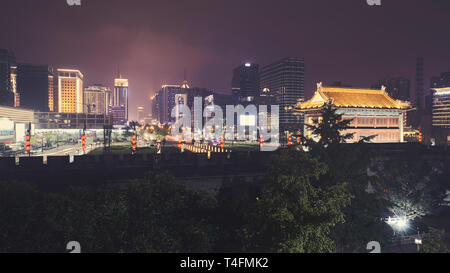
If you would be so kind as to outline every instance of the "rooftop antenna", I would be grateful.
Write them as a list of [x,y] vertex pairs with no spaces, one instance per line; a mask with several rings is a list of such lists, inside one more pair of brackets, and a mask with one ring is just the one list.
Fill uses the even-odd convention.
[[122,78],[120,71],[120,66],[121,65],[117,64],[117,73],[116,77],[121,78]]
[[181,87],[184,88],[189,88],[189,85],[187,84],[186,73],[187,75],[186,70],[186,68],[184,68],[184,78],[183,83]]

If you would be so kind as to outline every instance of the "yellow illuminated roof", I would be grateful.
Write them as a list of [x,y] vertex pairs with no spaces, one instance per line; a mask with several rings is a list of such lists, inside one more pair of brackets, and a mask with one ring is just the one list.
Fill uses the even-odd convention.
[[114,86],[119,86],[128,87],[128,79],[116,78],[114,81]]
[[76,75],[82,79],[84,78],[84,75],[79,71],[81,70],[71,69],[57,69],[58,73],[60,72],[67,73],[73,73],[78,74]]
[[408,108],[412,105],[408,102],[392,99],[385,91],[383,86],[381,90],[365,89],[359,89],[343,87],[323,87],[319,82],[317,90],[311,99],[298,105],[298,109],[302,110],[318,108],[322,107],[327,101],[331,100],[333,106],[337,107],[360,108],[404,109]]

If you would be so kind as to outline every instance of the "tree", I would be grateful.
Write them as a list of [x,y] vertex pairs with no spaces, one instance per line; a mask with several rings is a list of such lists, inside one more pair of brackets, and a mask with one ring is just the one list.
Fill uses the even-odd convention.
[[274,162],[264,179],[261,195],[249,211],[247,223],[240,232],[241,236],[246,243],[243,250],[253,252],[332,252],[334,248],[333,241],[329,236],[332,228],[337,224],[344,221],[343,209],[350,203],[351,195],[347,192],[345,183],[338,184],[330,187],[323,187],[318,183],[319,177],[326,172],[326,166],[315,159],[300,151],[287,150],[274,157]]
[[213,250],[214,236],[214,227],[211,220],[216,204],[215,199],[207,193],[187,190],[183,185],[176,183],[172,175],[165,173],[154,173],[149,175],[142,181],[125,181],[128,186],[119,185],[69,188],[56,193],[44,192],[26,183],[14,181],[0,181],[0,242],[0,252],[64,252],[68,241],[79,241],[83,252],[205,252]]
[[443,241],[442,239],[442,235],[440,231],[436,229],[431,229],[431,231],[424,236],[423,241],[423,248],[422,248],[424,253],[450,253],[447,247]]
[[173,176],[168,173],[150,173],[143,182],[131,183],[127,191],[127,223],[125,252],[209,252],[213,247],[214,237],[212,236],[213,228],[210,218],[216,205],[215,200],[208,194],[201,192],[189,191],[183,186],[175,182]]
[[307,126],[311,131],[314,138],[310,139],[303,138],[303,143],[308,149],[310,154],[328,167],[328,171],[320,177],[320,184],[331,186],[339,184],[343,181],[347,182],[349,191],[353,197],[351,204],[344,209],[346,223],[339,223],[333,231],[332,236],[336,244],[336,251],[345,252],[365,251],[366,242],[375,240],[381,242],[387,242],[392,232],[389,228],[381,219],[386,207],[387,203],[379,192],[367,192],[369,183],[377,187],[378,181],[368,176],[367,171],[375,154],[371,146],[366,144],[376,136],[363,137],[356,143],[346,143],[347,140],[353,138],[353,134],[345,131],[350,128],[351,119],[343,120],[343,115],[337,113],[337,109],[333,107],[329,100],[320,111],[321,119]]
[[214,224],[216,227],[216,239],[214,252],[222,252],[226,253],[235,252],[240,252],[244,247],[243,240],[239,237],[239,232],[248,221],[249,213],[249,208],[255,204],[257,196],[260,196],[261,185],[260,181],[253,179],[244,179],[239,177],[235,177],[230,180],[224,181],[216,197],[218,204],[214,216]]
[[347,119],[346,121],[342,119],[343,115],[337,113],[337,109],[333,107],[333,106],[330,100],[329,102],[325,103],[320,112],[321,121],[317,120],[312,124],[306,124],[306,126],[316,140],[308,139],[303,138],[308,146],[319,147],[328,147],[329,145],[342,143],[349,139],[353,138],[353,133],[340,134],[348,128],[352,120]]
[[390,160],[386,161],[379,172],[379,178],[383,187],[386,191],[385,198],[390,201],[390,211],[397,215],[410,217],[412,219],[421,217],[435,212],[440,206],[446,196],[446,190],[449,188],[448,175],[445,168],[441,169],[434,167],[422,160],[418,160],[420,151],[410,150],[396,156],[392,156]]

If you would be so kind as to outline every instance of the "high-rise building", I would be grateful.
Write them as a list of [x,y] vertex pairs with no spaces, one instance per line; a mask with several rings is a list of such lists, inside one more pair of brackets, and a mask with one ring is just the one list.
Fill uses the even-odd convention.
[[386,87],[386,91],[389,95],[392,98],[404,101],[411,101],[410,90],[410,80],[403,77],[393,77],[395,78],[390,78],[381,80],[377,83],[371,86],[372,89],[376,89],[379,90],[384,86]]
[[154,120],[160,121],[160,98],[159,100],[160,93],[158,92],[152,96],[151,99],[151,115]]
[[53,69],[52,71],[53,72],[48,75],[48,103],[49,111],[51,112],[55,112],[58,110],[57,101],[57,95],[56,91],[57,85],[56,78],[54,75]]
[[14,98],[14,107],[19,107],[20,105],[20,95],[17,90],[17,66],[12,66],[11,69],[11,75],[10,73],[11,81],[11,85]]
[[235,97],[241,102],[250,102],[254,100],[259,94],[259,65],[250,63],[246,63],[241,65],[237,67],[233,70],[232,87],[232,92]]
[[415,99],[415,103],[417,110],[419,120],[424,107],[424,61],[423,57],[418,57],[416,61],[416,78]]
[[198,88],[196,87],[190,88],[185,80],[182,85],[163,85],[159,91],[152,97],[152,117],[157,120],[161,123],[165,123],[174,122],[176,119],[171,116],[172,112],[172,109],[178,105],[187,105],[193,112],[194,100],[195,97],[200,97],[205,98],[213,93],[209,90],[205,88]]
[[104,114],[108,114],[108,108],[111,98],[111,88],[101,85],[94,85],[88,87],[84,89],[84,93],[83,97],[84,101],[84,110],[83,108],[84,113]]
[[83,113],[83,103],[84,105],[83,96],[83,74],[79,70],[67,69],[57,69],[58,77],[58,112],[65,113]]
[[41,112],[50,112],[54,110],[54,84],[53,69],[47,65],[22,64],[18,64],[17,69],[17,90],[16,94],[19,94],[19,102],[21,107]]
[[440,88],[449,87],[450,85],[450,70],[449,72],[445,72],[440,75],[441,76],[432,77],[431,80],[431,88]]
[[155,104],[157,104],[158,114],[157,112],[158,117],[157,118],[160,123],[167,123],[171,121],[171,112],[175,102],[175,94],[180,93],[181,89],[181,86],[177,85],[163,85],[155,98]]
[[143,106],[139,106],[138,108],[137,106],[137,121],[141,123],[145,117],[144,108]]
[[432,104],[432,126],[436,128],[443,128],[450,129],[450,87],[445,87],[443,88],[436,88],[432,89],[432,97],[433,95]]
[[15,67],[16,63],[15,55],[12,51],[5,49],[0,49],[0,105],[10,106],[14,106],[14,95],[11,77],[13,71],[13,67]]
[[111,111],[113,115],[113,121],[115,125],[121,125],[125,124],[128,120],[128,101],[129,83],[128,79],[125,79],[121,77],[114,79],[114,89],[113,100],[111,108]]
[[301,114],[297,113],[294,109],[297,104],[304,99],[304,58],[288,57],[266,66],[261,69],[260,76],[260,82],[261,94],[272,95],[276,100],[279,106],[280,112],[279,123],[280,129],[285,130],[294,127],[298,127],[297,129],[303,129],[303,121]]

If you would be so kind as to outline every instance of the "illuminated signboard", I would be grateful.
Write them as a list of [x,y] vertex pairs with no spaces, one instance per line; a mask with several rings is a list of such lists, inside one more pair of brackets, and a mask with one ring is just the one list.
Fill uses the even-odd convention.
[[243,126],[256,126],[256,117],[253,115],[241,115],[240,118],[240,125]]
[[0,143],[7,143],[14,142],[15,140],[15,126],[14,122],[9,119],[5,118],[0,118]]

